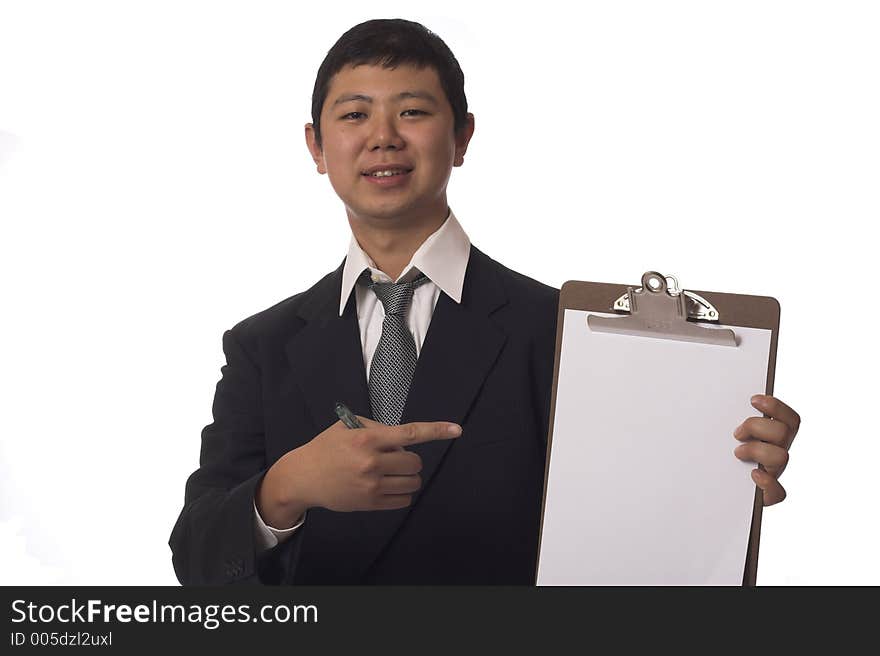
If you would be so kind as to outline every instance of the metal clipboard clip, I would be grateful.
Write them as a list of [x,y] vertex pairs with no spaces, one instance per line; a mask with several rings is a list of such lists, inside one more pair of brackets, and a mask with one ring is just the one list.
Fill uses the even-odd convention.
[[[737,347],[734,330],[703,327],[688,322],[688,319],[719,322],[719,313],[713,305],[695,293],[681,290],[675,276],[664,276],[652,270],[642,274],[642,288],[627,287],[627,293],[616,300],[612,308],[616,312],[629,312],[629,316],[615,318],[587,315],[587,326],[594,331]],[[670,289],[666,279],[674,281],[674,288]]]

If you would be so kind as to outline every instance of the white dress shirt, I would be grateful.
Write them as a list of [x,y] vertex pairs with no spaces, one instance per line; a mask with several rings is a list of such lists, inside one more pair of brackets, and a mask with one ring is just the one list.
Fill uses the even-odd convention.
[[[407,319],[409,329],[413,336],[418,357],[431,320],[434,308],[442,291],[457,303],[461,303],[461,297],[470,250],[470,240],[450,209],[446,221],[420,245],[399,277],[394,281],[377,267],[352,235],[343,271],[339,310],[341,317],[354,287],[358,320],[365,367],[368,377],[372,358],[380,338],[385,315],[384,307],[374,292],[367,287],[355,283],[365,268],[370,268],[374,282],[407,282],[423,272],[430,280],[415,288]],[[288,529],[278,529],[265,524],[258,512],[254,500],[254,528],[257,548],[260,552],[271,548],[290,537],[305,521],[306,513],[298,524]]]

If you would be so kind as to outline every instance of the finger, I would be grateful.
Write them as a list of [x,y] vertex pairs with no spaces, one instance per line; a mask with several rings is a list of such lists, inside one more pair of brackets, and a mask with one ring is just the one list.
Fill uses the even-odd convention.
[[362,427],[372,429],[382,429],[387,428],[387,425],[365,417],[359,415],[355,415],[358,421]]
[[[370,451],[380,450],[389,452],[394,451],[403,451],[402,447],[391,447],[386,445],[388,441],[385,432],[389,428],[387,425],[359,415],[354,415],[363,428],[355,429],[347,429],[341,420],[336,423],[344,428],[344,435],[358,448],[366,449]],[[375,471],[377,462],[371,459],[369,469],[371,471]]]
[[788,451],[778,446],[758,441],[751,441],[744,444],[740,445],[734,449],[734,453],[740,460],[759,463],[769,470],[772,468],[781,470],[787,465],[789,457]]
[[773,396],[765,395],[756,395],[752,397],[752,405],[770,417],[785,424],[791,428],[791,439],[793,439],[799,428],[801,421],[800,415],[789,406]]
[[441,439],[453,439],[459,436],[463,430],[459,425],[447,422],[413,422],[395,426],[375,427],[377,433],[375,443],[378,449],[393,449]]
[[401,495],[414,493],[421,488],[422,480],[419,475],[410,475],[406,476],[394,475],[384,476],[380,480],[378,488],[379,494],[386,495]]
[[751,476],[758,487],[762,490],[763,496],[763,506],[770,506],[780,502],[786,498],[787,494],[784,488],[775,477],[759,469],[756,469],[751,472]]
[[409,475],[418,474],[422,468],[422,459],[418,454],[402,449],[394,451],[387,451],[380,453],[376,456],[376,467],[375,471],[383,475]]
[[767,442],[780,446],[784,448],[788,448],[792,437],[791,428],[782,422],[768,418],[760,417],[749,417],[734,431],[734,437],[739,440],[744,442],[753,439],[761,440]]

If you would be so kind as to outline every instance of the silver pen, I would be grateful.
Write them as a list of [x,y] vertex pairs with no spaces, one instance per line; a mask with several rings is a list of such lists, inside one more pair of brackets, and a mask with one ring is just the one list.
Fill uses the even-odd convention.
[[340,420],[350,429],[363,428],[363,427],[356,417],[344,403],[337,401],[335,405],[335,411]]

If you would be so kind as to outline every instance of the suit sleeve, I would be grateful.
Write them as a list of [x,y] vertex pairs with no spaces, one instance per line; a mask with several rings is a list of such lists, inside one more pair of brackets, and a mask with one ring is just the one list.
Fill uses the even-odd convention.
[[213,405],[213,422],[204,428],[201,435],[200,467],[186,481],[184,505],[169,539],[174,570],[179,581],[185,585],[204,585],[237,583],[278,584],[289,578],[297,558],[302,531],[267,552],[258,548],[254,531],[254,504],[255,492],[267,469],[264,436],[264,426],[260,372],[255,362],[256,343],[248,345],[247,337],[240,324],[223,335],[223,348],[227,362],[221,369],[222,378],[217,385]]

